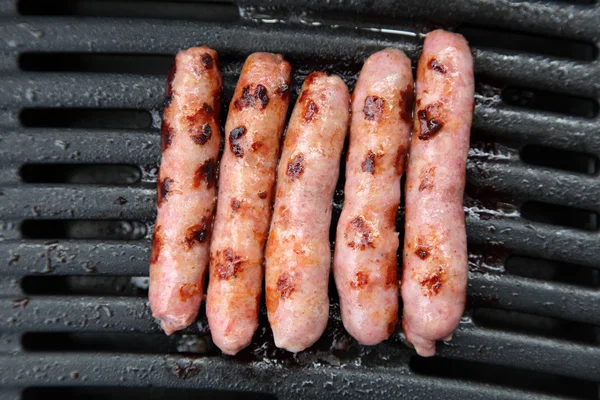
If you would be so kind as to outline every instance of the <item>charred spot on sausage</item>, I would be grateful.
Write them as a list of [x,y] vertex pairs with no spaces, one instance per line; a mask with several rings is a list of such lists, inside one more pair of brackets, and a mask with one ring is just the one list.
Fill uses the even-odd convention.
[[285,81],[275,90],[275,94],[279,95],[280,96],[284,99],[287,99],[289,96],[290,91],[289,89],[290,87],[288,82],[286,81]]
[[184,244],[187,250],[190,250],[195,244],[200,243],[204,243],[208,238],[209,233],[210,219],[205,217],[202,217],[199,223],[191,226],[187,228],[184,240]]
[[422,260],[424,260],[428,258],[430,254],[427,248],[421,247],[419,247],[415,252],[416,255]]
[[437,135],[444,125],[444,122],[440,118],[441,110],[441,104],[436,103],[426,106],[423,110],[418,111],[417,115],[419,120],[420,127],[420,131],[418,136],[420,140],[427,140]]
[[289,298],[295,289],[292,277],[286,271],[277,279],[277,290],[279,293],[281,299],[285,299]]
[[354,289],[361,289],[365,287],[369,282],[369,277],[368,273],[367,273],[360,271],[356,273],[356,278],[354,281],[350,282],[350,286]]
[[293,180],[297,179],[303,174],[304,170],[305,161],[304,160],[304,156],[301,152],[300,154],[296,155],[292,160],[288,162],[287,171],[287,175]]
[[445,74],[447,71],[446,67],[441,64],[434,58],[432,58],[428,64],[428,67],[440,73]]
[[376,155],[370,150],[369,150],[365,158],[361,164],[362,170],[364,172],[374,174],[375,170],[375,163]]
[[159,258],[160,254],[162,248],[165,243],[165,240],[162,233],[162,228],[159,224],[154,231],[152,247],[152,251],[150,261],[151,265],[157,262]]
[[418,189],[420,193],[421,192],[426,190],[430,190],[432,189],[434,185],[435,173],[435,168],[436,167],[432,166],[427,168],[421,171],[420,178],[421,181]]
[[377,122],[381,120],[383,112],[385,101],[384,99],[376,96],[366,96],[363,111],[365,118],[365,120]]
[[234,108],[239,111],[247,107],[253,107],[257,106],[261,110],[265,109],[268,104],[269,100],[267,90],[265,86],[259,84],[254,88],[250,85],[245,86],[242,90],[242,96],[234,102]]
[[265,191],[262,191],[258,192],[258,197],[262,199],[266,199],[267,197],[267,193]]
[[187,301],[187,300],[199,295],[201,292],[199,286],[195,283],[191,284],[187,283],[181,286],[179,291],[180,295],[180,297],[183,301]]
[[174,134],[172,129],[166,118],[162,120],[161,133],[161,150],[164,151],[172,144],[172,142]]
[[173,190],[173,186],[174,180],[166,176],[163,180],[159,181],[158,188],[158,203],[159,207],[164,201],[168,201],[168,197]]
[[304,115],[303,117],[304,121],[309,122],[314,120],[319,112],[319,109],[317,105],[311,100],[309,100],[307,105],[305,106]]
[[246,127],[243,125],[233,129],[230,133],[229,138],[229,143],[231,152],[237,157],[243,157],[244,153],[243,149],[240,143],[241,139],[246,133]]
[[198,188],[203,181],[208,189],[209,189],[215,186],[216,182],[216,163],[214,159],[210,158],[200,165],[194,174],[193,185],[194,188]]
[[440,265],[437,270],[429,275],[424,279],[419,282],[424,290],[426,295],[429,297],[437,295],[440,291],[443,285],[443,280],[445,272]]
[[206,53],[204,53],[201,57],[202,63],[206,69],[212,69],[214,64],[213,62],[213,58],[210,54]]
[[211,138],[212,136],[212,130],[209,124],[205,122],[200,129],[196,129],[191,132],[191,137],[195,144],[202,145],[206,144]]
[[355,218],[348,224],[344,235],[347,240],[347,244],[350,248],[364,251],[368,247],[374,248],[374,244],[375,236],[370,225],[363,216],[359,216]]
[[222,251],[218,250],[216,253],[216,257],[217,259],[215,271],[217,276],[220,280],[228,280],[232,278],[237,278],[237,274],[239,274],[242,270],[242,265],[244,261],[242,259],[239,255],[235,253],[233,249],[229,248]]
[[234,213],[237,212],[242,202],[235,198],[232,198],[230,204],[230,206],[232,210]]

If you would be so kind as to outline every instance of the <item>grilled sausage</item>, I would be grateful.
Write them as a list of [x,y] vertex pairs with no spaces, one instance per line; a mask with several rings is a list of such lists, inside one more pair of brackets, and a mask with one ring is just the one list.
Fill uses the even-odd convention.
[[273,330],[275,345],[296,353],[312,345],[322,334],[327,324],[329,304],[328,291],[328,280],[331,263],[331,251],[328,237],[331,220],[333,194],[338,177],[340,159],[349,121],[349,95],[347,87],[340,78],[322,73],[312,73],[306,79],[290,120],[278,169],[277,188],[274,210],[266,251],[266,299],[269,321]]
[[158,180],[158,210],[151,255],[149,299],[153,316],[160,319],[163,330],[168,334],[186,327],[195,321],[203,295],[205,273],[209,258],[209,240],[215,202],[217,158],[220,144],[219,115],[222,87],[221,75],[219,69],[217,52],[206,47],[196,47],[177,53],[174,65],[169,74],[167,85],[167,106],[164,111],[162,130],[162,159]]
[[345,328],[360,344],[374,345],[388,338],[394,330],[398,321],[398,298],[397,251],[399,243],[396,227],[396,219],[400,198],[400,178],[402,174],[412,126],[413,79],[410,60],[400,50],[388,49],[374,54],[365,62],[353,93],[350,141],[346,165],[345,197],[343,208],[337,228],[333,270],[340,301],[342,320]]
[[463,194],[465,185],[466,163],[474,102],[474,82],[472,57],[468,44],[461,35],[437,30],[427,34],[417,70],[416,97],[414,132],[411,144],[406,186],[406,215],[404,253],[404,265],[401,289],[404,306],[403,325],[407,340],[414,345],[418,354],[422,356],[431,356],[435,354],[435,340],[450,340],[464,310],[468,269]]
[[258,325],[258,313],[262,289],[264,249],[269,226],[277,163],[289,100],[291,69],[290,64],[280,55],[265,53],[256,53],[249,56],[245,63],[230,106],[225,130],[227,137],[220,168],[218,204],[211,244],[209,283],[207,301],[207,315],[213,341],[223,352],[233,355],[249,344]]

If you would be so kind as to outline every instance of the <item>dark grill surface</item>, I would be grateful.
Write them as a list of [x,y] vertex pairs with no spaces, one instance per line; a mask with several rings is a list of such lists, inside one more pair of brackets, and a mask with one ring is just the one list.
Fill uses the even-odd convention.
[[[323,1],[319,0],[214,2],[69,0],[60,2],[0,0],[0,399],[39,399],[52,395],[80,399],[171,398],[326,399],[441,398],[451,399],[600,398],[600,236],[599,123],[600,65],[597,59],[600,36],[600,6],[592,1],[436,0]],[[236,357],[223,357],[211,342],[203,311],[196,325],[167,338],[150,316],[145,284],[155,209],[155,182],[160,157],[159,126],[167,70],[177,50],[205,43],[220,53],[227,105],[245,57],[255,51],[283,52],[294,67],[296,92],[307,73],[314,69],[340,74],[352,88],[364,58],[383,47],[400,47],[416,64],[425,32],[438,27],[459,31],[472,43],[476,73],[476,103],[465,195],[470,267],[468,309],[452,343],[438,345],[438,357],[421,359],[405,345],[400,328],[387,343],[368,348],[359,346],[343,331],[333,284],[330,322],[325,336],[309,351],[293,355],[274,348],[265,313],[253,344]],[[343,178],[335,197],[334,230],[343,199]],[[397,223],[402,237],[403,209]]]

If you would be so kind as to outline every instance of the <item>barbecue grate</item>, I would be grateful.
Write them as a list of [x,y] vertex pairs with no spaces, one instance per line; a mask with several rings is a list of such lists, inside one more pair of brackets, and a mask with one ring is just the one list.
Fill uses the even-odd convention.
[[[548,1],[354,1],[327,2],[311,0],[218,2],[69,0],[61,2],[0,0],[0,323],[0,399],[39,399],[52,395],[91,399],[146,397],[150,399],[207,396],[256,399],[353,398],[484,398],[521,399],[526,397],[599,399],[600,393],[600,236],[599,124],[600,64],[597,58],[600,39],[600,5],[590,0]],[[326,334],[311,350],[293,356],[274,348],[265,313],[253,344],[236,358],[221,356],[210,341],[205,318],[179,335],[165,337],[149,314],[145,284],[155,209],[155,182],[160,153],[160,116],[167,70],[177,49],[205,44],[219,50],[224,78],[225,105],[229,103],[244,58],[253,51],[283,52],[295,68],[295,90],[313,68],[340,74],[352,87],[364,58],[385,46],[401,48],[416,63],[424,33],[438,26],[462,32],[473,45],[476,74],[476,103],[465,200],[470,255],[469,307],[452,343],[438,346],[438,357],[424,360],[405,347],[400,328],[387,343],[370,348],[359,347],[343,332],[335,297]],[[339,216],[343,194],[341,181],[335,197],[334,220]]]

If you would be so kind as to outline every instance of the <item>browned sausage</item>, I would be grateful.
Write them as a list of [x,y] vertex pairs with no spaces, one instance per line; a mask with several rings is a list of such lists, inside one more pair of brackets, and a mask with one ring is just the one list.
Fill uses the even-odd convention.
[[347,331],[362,344],[374,345],[388,338],[395,329],[398,319],[398,302],[397,251],[399,243],[396,227],[396,217],[400,199],[400,178],[402,174],[412,126],[413,79],[410,60],[400,50],[388,49],[376,53],[367,60],[362,69],[353,94],[350,140],[346,166],[345,199],[337,230],[333,271],[339,296],[343,324]]
[[167,106],[164,111],[162,131],[162,159],[158,180],[158,214],[155,227],[151,258],[149,298],[153,316],[160,319],[163,330],[168,334],[186,327],[195,321],[203,295],[204,279],[209,257],[209,241],[216,195],[216,179],[215,174],[220,143],[219,116],[222,86],[217,53],[206,47],[196,47],[178,53],[167,83]]
[[218,203],[212,240],[207,308],[208,321],[214,343],[226,354],[235,354],[249,344],[258,325],[258,312],[262,289],[264,249],[272,211],[272,203],[281,138],[283,132],[289,101],[291,66],[280,54],[256,53],[249,56],[245,63],[231,103],[225,129],[226,143],[220,166]]
[[266,298],[269,321],[273,331],[276,346],[295,352],[300,351],[312,345],[322,334],[327,324],[329,304],[328,292],[328,280],[331,262],[331,250],[328,236],[331,219],[333,194],[338,177],[340,159],[349,121],[349,95],[347,87],[340,78],[322,73],[312,73],[306,79],[290,120],[278,169],[277,191],[266,253]]
[[414,132],[411,144],[406,186],[406,213],[403,272],[401,289],[404,306],[403,325],[407,340],[413,344],[420,355],[431,356],[435,354],[435,341],[442,339],[449,340],[459,322],[464,310],[468,269],[463,194],[465,185],[466,163],[474,101],[474,82],[472,57],[468,44],[461,35],[438,30],[427,34],[417,70],[416,99]]

